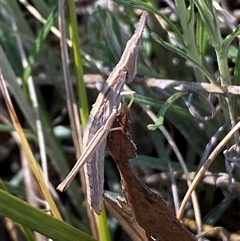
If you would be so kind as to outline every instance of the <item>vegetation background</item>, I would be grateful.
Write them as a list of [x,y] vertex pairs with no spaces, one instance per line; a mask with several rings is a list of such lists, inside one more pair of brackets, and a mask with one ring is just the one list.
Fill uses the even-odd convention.
[[[33,0],[28,2],[24,0],[0,0],[0,52],[1,86],[6,82],[17,116],[12,122],[13,111],[8,109],[1,91],[0,186],[0,240],[45,240],[49,238],[56,240],[144,240],[143,237],[136,238],[133,233],[138,233],[129,221],[113,217],[111,213],[104,210],[101,216],[97,217],[90,213],[85,202],[81,183],[77,177],[65,193],[56,192],[55,188],[64,178],[79,156],[81,144],[81,129],[85,126],[89,111],[103,83],[118,61],[124,49],[126,42],[133,33],[142,10],[149,11],[147,27],[144,33],[138,59],[137,77],[128,87],[136,92],[133,105],[130,110],[130,133],[137,146],[137,157],[130,160],[131,166],[141,181],[163,197],[172,211],[180,216],[185,226],[195,234],[214,228],[216,232],[208,233],[203,238],[207,240],[240,240],[240,147],[239,128],[240,106],[240,49],[239,40],[240,2],[233,0],[217,1],[183,0],[147,1],[134,0],[98,1],[79,1]],[[105,188],[112,197],[122,194],[120,175],[115,163],[110,157],[106,157]],[[183,218],[179,213],[179,207],[194,177],[204,164],[206,168],[199,177],[195,193],[185,207]],[[226,139],[228,133],[235,128],[236,132]],[[130,228],[125,230],[120,227],[124,224]],[[78,110],[73,108],[77,102]],[[146,206],[146,213],[150,209]],[[161,225],[156,218],[157,225]]]

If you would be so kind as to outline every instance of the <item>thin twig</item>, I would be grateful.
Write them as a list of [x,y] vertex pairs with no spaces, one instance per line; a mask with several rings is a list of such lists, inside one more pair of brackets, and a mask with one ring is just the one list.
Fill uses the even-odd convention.
[[226,95],[240,95],[240,86],[227,85],[225,86],[218,85],[207,83],[199,83],[183,81],[166,79],[148,79],[144,82],[148,87],[155,88],[163,89],[172,88],[178,91],[180,91],[192,93],[200,93],[198,92]]

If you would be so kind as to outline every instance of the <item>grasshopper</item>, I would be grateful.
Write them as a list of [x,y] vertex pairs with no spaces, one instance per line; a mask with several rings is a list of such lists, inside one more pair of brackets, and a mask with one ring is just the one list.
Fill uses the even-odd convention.
[[87,200],[89,205],[97,214],[101,213],[103,199],[104,169],[104,161],[107,136],[117,115],[121,100],[121,92],[125,83],[128,83],[132,81],[136,74],[137,68],[137,56],[142,34],[146,23],[146,19],[148,14],[144,11],[140,18],[138,25],[133,35],[127,43],[119,62],[111,73],[106,81],[93,106],[89,116],[88,122],[84,131],[83,138],[83,152],[70,172],[64,180],[57,187],[61,192],[68,187],[73,179],[79,171],[81,167],[84,167],[84,172],[86,177],[87,191]]

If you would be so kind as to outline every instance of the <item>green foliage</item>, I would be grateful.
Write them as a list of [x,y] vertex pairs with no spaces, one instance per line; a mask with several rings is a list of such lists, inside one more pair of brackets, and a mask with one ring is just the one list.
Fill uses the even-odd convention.
[[[56,219],[42,211],[17,198],[6,192],[7,191],[0,190],[1,202],[1,215],[8,217],[17,222],[29,228],[33,231],[36,231],[44,235],[57,241],[68,241],[77,240],[94,241],[95,239],[81,231],[67,224]],[[28,240],[32,240],[32,238],[28,238]]]

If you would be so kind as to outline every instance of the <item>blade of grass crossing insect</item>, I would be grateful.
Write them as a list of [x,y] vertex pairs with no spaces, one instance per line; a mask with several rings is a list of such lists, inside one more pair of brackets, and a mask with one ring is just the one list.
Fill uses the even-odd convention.
[[[85,127],[88,119],[89,111],[88,106],[85,86],[83,78],[83,71],[82,62],[80,54],[80,40],[78,35],[78,31],[76,15],[76,11],[75,4],[73,0],[69,0],[68,3],[70,22],[69,26],[70,28],[70,34],[73,44],[74,61],[76,73],[77,81],[77,87],[78,95],[80,102],[79,104],[80,108],[80,116],[83,127]],[[107,241],[111,241],[110,234],[107,223],[106,215],[101,214],[100,216],[95,216],[97,220],[99,230],[100,240]],[[105,227],[102,229],[100,228]]]
[[77,80],[76,79],[77,85],[77,89],[79,101],[80,113],[81,122],[83,126],[84,128],[87,122],[89,112],[87,100],[86,90],[83,78],[83,72],[82,61],[80,53],[80,40],[78,34],[78,28],[77,24],[76,13],[75,4],[73,0],[68,1],[68,2],[70,21],[69,27],[70,29],[70,36],[72,40],[73,46],[74,61],[75,69]]

